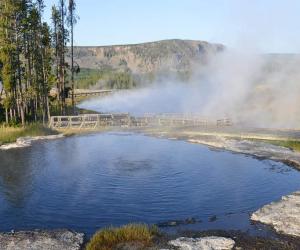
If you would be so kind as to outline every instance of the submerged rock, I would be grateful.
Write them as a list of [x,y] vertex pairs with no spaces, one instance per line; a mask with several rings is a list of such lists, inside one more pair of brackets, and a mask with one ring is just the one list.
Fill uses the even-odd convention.
[[270,204],[263,207],[251,215],[251,220],[256,221],[272,226],[277,232],[293,236],[297,236],[300,237],[300,190],[290,195],[284,196],[281,200],[277,202],[273,202]]
[[218,219],[216,215],[213,215],[215,216],[211,216],[209,219],[209,222],[214,222]]
[[0,249],[3,250],[63,250],[78,250],[82,248],[84,238],[84,234],[71,231],[67,230],[43,231],[38,230],[36,231],[23,231],[12,233],[0,233]]
[[157,224],[158,227],[173,227],[183,225],[194,224],[198,222],[200,222],[198,223],[202,222],[199,220],[197,221],[195,218],[191,217],[192,218],[188,218],[183,220],[173,220],[162,222]]
[[234,247],[235,243],[235,241],[229,238],[220,237],[212,236],[207,236],[209,237],[195,238],[190,238],[182,237],[175,240],[169,241],[169,245],[179,248],[181,250],[230,250]]

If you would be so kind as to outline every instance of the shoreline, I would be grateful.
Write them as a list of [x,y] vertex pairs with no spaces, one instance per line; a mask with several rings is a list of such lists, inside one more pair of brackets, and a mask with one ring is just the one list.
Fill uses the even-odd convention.
[[251,215],[251,220],[265,224],[271,226],[277,233],[291,236],[292,237],[296,237],[300,240],[300,190],[293,193],[282,197],[279,201],[275,201],[271,203],[266,205],[259,209]]
[[209,148],[247,155],[260,159],[267,159],[283,163],[299,171],[300,171],[300,153],[289,148],[272,144],[272,141],[281,141],[296,140],[300,142],[300,138],[288,137],[277,137],[274,135],[261,135],[257,133],[244,135],[237,133],[224,133],[222,130],[218,131],[210,132],[198,130],[189,130],[189,128],[172,128],[158,127],[132,128],[120,127],[116,128],[112,127],[102,127],[104,128],[92,129],[55,129],[50,135],[27,136],[18,137],[15,142],[6,143],[0,144],[0,150],[9,150],[9,149],[26,147],[30,146],[33,141],[57,139],[72,136],[76,136],[88,134],[110,132],[126,132],[139,133],[150,136],[172,140],[181,140],[190,143],[203,145]]
[[50,140],[59,139],[65,137],[65,135],[63,134],[52,134],[54,135],[38,136],[29,136],[21,137],[17,138],[16,142],[10,143],[8,143],[0,145],[0,150],[7,150],[19,148],[23,148],[28,147],[32,145],[32,142],[40,140]]
[[250,135],[251,134],[244,135],[237,133],[225,133],[222,131],[216,131],[210,132],[198,130],[194,131],[190,129],[175,128],[175,129],[166,128],[158,130],[157,128],[147,128],[145,129],[140,129],[132,132],[138,132],[150,136],[172,140],[181,140],[189,143],[200,144],[212,149],[229,151],[229,152],[242,154],[252,156],[259,159],[267,159],[283,163],[299,171],[300,171],[300,153],[289,148],[272,144],[272,141],[279,140],[283,142],[289,140],[300,140],[300,138],[284,137],[278,137],[275,135],[265,135],[257,133]]
[[[237,230],[225,230],[179,231],[175,234],[168,234],[158,229],[157,233],[151,240],[152,242],[150,246],[142,249],[154,250],[165,249],[171,249],[175,246],[180,247],[177,249],[204,249],[196,246],[201,246],[204,242],[212,247],[211,249],[222,249],[226,250],[237,249],[285,249],[296,250],[300,248],[300,238],[278,234],[274,237],[258,236],[249,235],[248,233]],[[84,233],[66,229],[35,229],[37,230],[4,232],[0,232],[0,248],[4,250],[7,249],[22,249],[26,250],[33,249],[45,249],[58,250],[63,249],[76,250],[85,249],[93,237],[87,238]],[[134,249],[139,249],[141,242],[137,241],[133,242],[129,242],[118,245],[117,249],[123,250]],[[188,246],[193,248],[183,248]],[[101,230],[106,230],[102,228]]]
[[90,130],[84,129],[86,130],[70,129],[60,129],[52,130],[49,134],[45,135],[36,135],[32,136],[29,132],[29,135],[22,136],[18,137],[12,142],[0,143],[0,151],[3,150],[7,150],[19,148],[23,148],[28,147],[32,145],[32,142],[42,140],[51,140],[64,138],[77,135],[81,135],[95,133],[100,133],[104,132],[113,131],[112,129],[106,128],[102,128],[100,129],[94,130]]

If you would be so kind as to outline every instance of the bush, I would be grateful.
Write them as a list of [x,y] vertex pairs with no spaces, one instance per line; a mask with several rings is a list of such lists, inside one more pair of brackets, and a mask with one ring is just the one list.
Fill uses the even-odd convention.
[[142,224],[129,224],[124,226],[117,228],[110,227],[99,231],[95,233],[95,234],[87,245],[86,250],[108,250],[115,249],[119,245],[126,243],[137,243],[142,246],[142,248],[146,247],[151,245],[153,237],[158,232],[156,227],[150,227],[146,225]]

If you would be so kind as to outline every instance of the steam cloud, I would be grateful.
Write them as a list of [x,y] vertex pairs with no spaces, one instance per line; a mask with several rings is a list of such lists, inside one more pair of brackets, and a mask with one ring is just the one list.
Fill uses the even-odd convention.
[[195,113],[214,118],[221,118],[225,116],[232,118],[235,123],[248,126],[278,128],[300,128],[300,57],[296,55],[267,55],[249,54],[228,50],[211,57],[206,65],[195,66],[195,73],[189,82],[180,82],[168,79],[156,83],[146,88],[117,93],[113,95],[83,102],[80,106],[102,112],[128,112],[135,115],[140,115],[144,113],[163,113],[167,112],[184,113]]

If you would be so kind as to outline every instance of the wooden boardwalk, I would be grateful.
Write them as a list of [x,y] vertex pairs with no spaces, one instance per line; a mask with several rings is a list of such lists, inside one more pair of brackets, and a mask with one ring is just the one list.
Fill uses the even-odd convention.
[[83,97],[96,96],[106,96],[113,93],[114,92],[116,91],[114,90],[75,90],[74,97],[75,98]]
[[75,116],[52,116],[50,120],[49,126],[52,128],[63,129],[67,128],[76,129],[94,129],[102,127],[138,127],[161,126],[199,126],[203,127],[214,126],[231,126],[232,122],[228,119],[223,119],[215,121],[209,119],[194,115],[188,114],[161,114],[157,115],[149,114],[145,114],[142,116],[131,116],[127,113],[111,113],[107,114],[87,114]]

